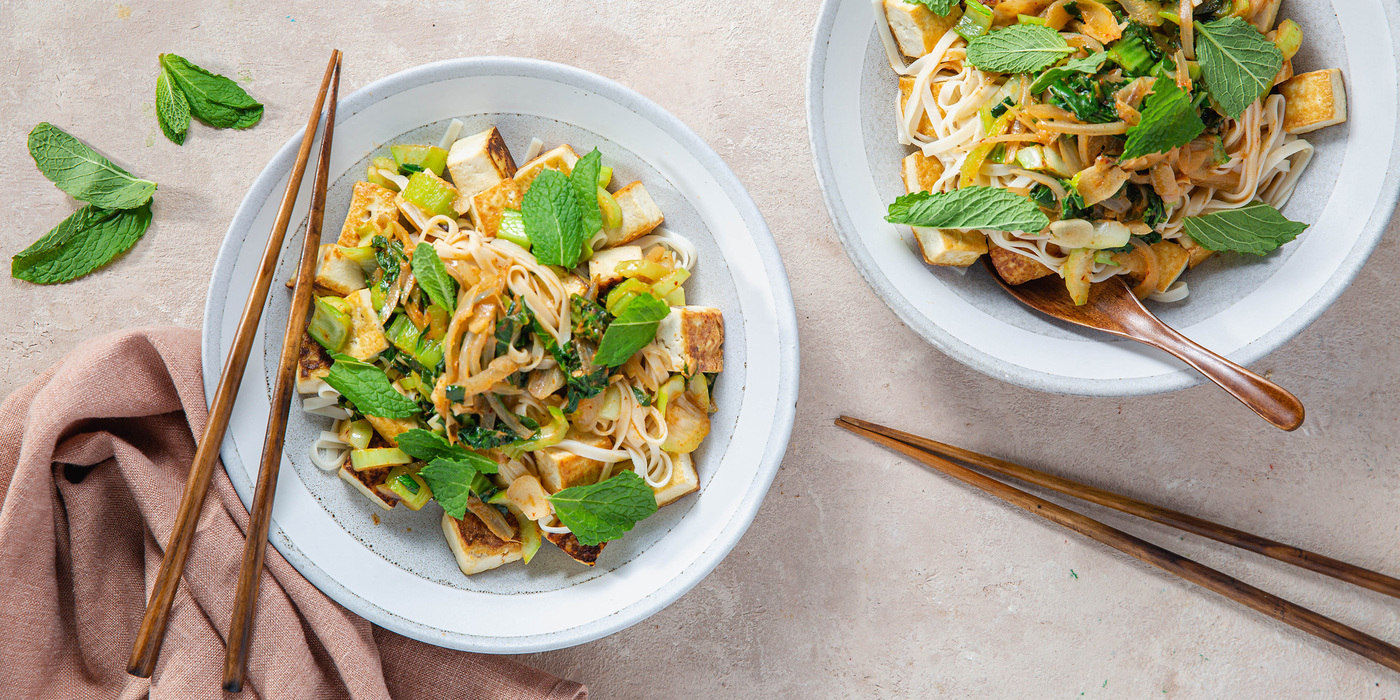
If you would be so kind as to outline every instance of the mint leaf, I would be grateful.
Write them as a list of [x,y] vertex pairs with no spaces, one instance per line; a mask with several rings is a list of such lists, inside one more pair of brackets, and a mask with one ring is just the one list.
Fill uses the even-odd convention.
[[1039,70],[1074,52],[1058,32],[1046,26],[1018,24],[974,38],[968,46],[966,55],[969,62],[978,69],[1006,73],[1025,73]]
[[935,14],[941,16],[946,17],[957,4],[959,0],[910,0],[914,4],[921,4],[925,6]]
[[1119,160],[1127,160],[1154,153],[1161,153],[1189,142],[1205,130],[1205,125],[1193,105],[1190,95],[1178,87],[1173,80],[1159,78],[1154,82],[1152,94],[1147,97],[1139,123],[1128,129],[1125,149]]
[[417,282],[428,295],[432,302],[444,308],[450,317],[455,310],[458,288],[456,280],[451,277],[432,244],[424,242],[414,247],[411,257],[410,266]]
[[155,105],[159,123],[163,133],[171,141],[178,145],[182,145],[186,137],[190,121],[190,108],[187,98],[173,83],[168,71],[162,68],[157,80]]
[[585,238],[577,201],[569,177],[555,170],[547,169],[540,172],[524,195],[521,208],[526,234],[532,245],[532,251],[541,264],[556,265],[571,268],[577,265]]
[[148,203],[157,187],[155,182],[137,178],[111,162],[77,139],[52,124],[41,122],[28,135],[28,148],[37,168],[60,189],[76,199],[88,202],[103,209],[132,209]]
[[959,229],[985,229],[1036,233],[1049,226],[1049,219],[1030,199],[1003,189],[983,186],[971,186],[944,193],[917,192],[901,196],[890,206],[886,220],[892,223],[924,227]]
[[1051,83],[1074,73],[1095,74],[1101,67],[1108,55],[1106,52],[1093,53],[1086,57],[1070,59],[1063,66],[1059,66],[1048,69],[1031,85],[1030,92],[1037,95],[1047,89]]
[[53,284],[67,282],[83,276],[104,265],[117,255],[127,250],[141,238],[151,222],[151,210],[149,201],[137,208],[125,210],[108,210],[88,205],[75,212],[44,236],[12,259],[12,277],[40,284]]
[[1237,17],[1228,17],[1205,24],[1195,22],[1195,50],[1206,86],[1227,117],[1238,118],[1242,112],[1269,90],[1283,62],[1282,52],[1251,24]]
[[596,484],[567,488],[548,497],[560,522],[569,528],[582,545],[593,546],[621,537],[638,522],[656,512],[657,506],[654,493],[641,477],[629,470]]
[[244,129],[252,126],[259,122],[263,114],[263,105],[252,98],[235,82],[227,77],[209,72],[174,54],[160,54],[159,59],[162,68],[170,74],[175,84],[187,98],[192,116],[214,127]]
[[607,367],[613,367],[624,364],[635,352],[654,340],[659,322],[669,314],[670,308],[665,302],[648,293],[643,293],[636,296],[607,328],[603,335],[594,359],[595,364]]
[[1306,224],[1290,221],[1272,206],[1260,201],[1241,208],[1185,218],[1183,222],[1187,234],[1196,242],[1207,249],[1215,251],[1230,251],[1263,255],[1294,239],[1307,228]]
[[569,177],[574,192],[581,217],[582,233],[586,240],[601,230],[603,221],[598,201],[598,178],[601,165],[601,154],[596,148],[578,160],[575,164]]
[[451,444],[442,436],[432,431],[416,428],[396,436],[399,449],[418,460],[427,461],[445,460],[453,463],[466,465],[479,473],[496,473],[499,465],[490,458],[456,445]]
[[417,404],[394,389],[387,376],[376,366],[342,355],[336,355],[335,360],[325,381],[351,402],[362,414],[388,418],[410,418],[420,413]]
[[472,494],[471,486],[478,472],[469,465],[463,463],[445,459],[435,459],[420,470],[419,474],[428,484],[435,498],[449,515],[460,520],[464,517],[468,500]]

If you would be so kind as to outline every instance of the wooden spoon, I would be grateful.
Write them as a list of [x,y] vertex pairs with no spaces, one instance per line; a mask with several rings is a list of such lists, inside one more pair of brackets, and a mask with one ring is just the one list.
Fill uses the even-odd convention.
[[1279,386],[1203,347],[1172,329],[1147,310],[1118,275],[1090,286],[1088,302],[1081,306],[1074,305],[1060,277],[1052,276],[1013,286],[1006,283],[997,272],[989,258],[983,257],[984,262],[994,280],[1019,301],[1052,317],[1084,327],[1092,328],[1146,344],[1171,354],[1189,365],[1228,392],[1270,423],[1286,431],[1295,430],[1304,421],[1304,407],[1296,397]]

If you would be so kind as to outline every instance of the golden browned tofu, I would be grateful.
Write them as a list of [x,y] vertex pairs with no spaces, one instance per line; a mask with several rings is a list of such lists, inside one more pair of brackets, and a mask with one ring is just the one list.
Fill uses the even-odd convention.
[[653,489],[659,507],[667,505],[699,489],[698,476],[689,453],[672,455],[672,462],[673,468],[671,478],[665,485]]
[[[548,492],[555,493],[569,487],[597,483],[604,466],[603,462],[586,458],[559,448],[549,447],[534,453],[537,470],[542,484]],[[611,448],[612,444],[609,438],[590,434],[571,433],[567,437],[602,449]]]
[[1260,32],[1266,33],[1272,30],[1276,21],[1281,0],[1255,0],[1254,10],[1249,18],[1250,22],[1258,28]]
[[472,196],[516,175],[516,166],[512,156],[498,130],[494,126],[477,134],[455,141],[450,148],[446,166],[459,195],[452,206],[460,214],[467,214]]
[[681,373],[688,377],[698,372],[712,373],[723,371],[724,324],[722,313],[718,308],[696,306],[672,307],[667,317],[658,324],[656,337],[665,355],[669,371]]
[[321,246],[320,262],[313,280],[316,286],[337,296],[344,296],[366,287],[364,272],[359,263],[343,254],[339,245],[329,244]]
[[1276,86],[1290,79],[1295,75],[1291,59],[1285,59],[1279,71],[1273,80],[1272,85]]
[[523,193],[516,180],[505,180],[479,193],[472,198],[471,213],[477,230],[486,236],[495,238],[504,212],[508,209],[520,209],[523,201]]
[[460,521],[444,512],[441,524],[446,539],[462,572],[469,575],[496,568],[504,564],[523,559],[522,543],[503,540],[491,532],[479,518],[468,511]]
[[917,59],[929,53],[948,30],[957,23],[962,13],[956,6],[946,17],[937,15],[923,4],[907,2],[903,0],[884,0],[884,11],[891,31],[902,53],[907,57]]
[[999,246],[991,246],[989,251],[991,260],[998,273],[1006,283],[1013,285],[1018,285],[1057,273],[1052,269],[1035,260]]
[[543,153],[519,168],[514,177],[522,192],[528,190],[535,177],[546,168],[556,170],[566,175],[571,174],[572,168],[579,159],[578,155],[571,146],[566,144]]
[[389,445],[397,447],[397,436],[403,433],[418,427],[416,422],[412,419],[397,419],[366,415],[365,418],[375,430]]
[[1188,252],[1188,269],[1192,269],[1213,255],[1214,252],[1198,244],[1188,236],[1183,236],[1177,241]]
[[385,510],[391,510],[397,503],[399,499],[385,489],[379,488],[387,477],[391,469],[390,467],[382,467],[360,471],[356,471],[350,467],[348,455],[345,464],[337,471],[340,478],[351,485],[369,500]]
[[643,260],[642,249],[638,246],[621,246],[597,251],[588,262],[589,274],[592,282],[599,290],[604,289],[622,280],[622,275],[616,271],[617,266],[624,262]]
[[921,152],[916,151],[906,157],[903,161],[903,177],[907,192],[933,192],[937,182],[944,172],[943,165],[939,159],[927,157]]
[[607,543],[605,542],[595,546],[586,546],[581,544],[573,533],[543,533],[546,538],[575,560],[588,566],[593,566]]
[[1288,134],[1302,134],[1345,122],[1347,118],[1347,103],[1341,69],[1332,68],[1296,75],[1278,85],[1277,90],[1286,100],[1284,128]]
[[[908,76],[901,76],[899,80],[899,84],[901,95],[901,104],[906,113],[908,110],[908,104],[910,100],[916,80],[915,78]],[[935,135],[930,119],[929,115],[926,110],[921,117],[917,129],[918,134],[931,140]]]
[[640,181],[628,184],[613,194],[622,212],[622,222],[620,227],[606,231],[607,247],[615,247],[627,244],[651,232],[664,222],[664,216]]
[[309,333],[304,331],[302,335],[298,356],[296,388],[299,394],[314,394],[318,385],[318,380],[322,379],[328,375],[333,361],[321,344],[314,340]]
[[397,220],[398,212],[395,202],[396,193],[384,187],[372,183],[360,181],[355,183],[350,206],[338,240],[339,245],[350,247],[358,246],[360,236],[356,231],[362,224],[371,223],[382,226]]
[[988,243],[985,235],[977,231],[965,231],[920,227],[911,227],[918,247],[925,262],[932,265],[962,267],[966,267],[972,264],[982,255],[988,253]]
[[[1187,268],[1192,254],[1176,242],[1162,240],[1150,246],[1157,260],[1158,268],[1158,279],[1154,289],[1158,292],[1165,292],[1180,276]],[[1114,253],[1112,257],[1115,263],[1126,269],[1128,277],[1139,284],[1146,276],[1146,263],[1138,251],[1124,253]],[[1206,249],[1197,247],[1200,251]]]
[[389,347],[383,328],[373,308],[369,289],[362,289],[344,297],[350,307],[351,325],[351,335],[342,352],[361,361],[369,361]]

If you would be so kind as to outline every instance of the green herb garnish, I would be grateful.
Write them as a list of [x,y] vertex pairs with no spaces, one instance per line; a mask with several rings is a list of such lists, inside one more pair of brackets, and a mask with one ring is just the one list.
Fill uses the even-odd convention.
[[1204,131],[1205,126],[1193,105],[1189,94],[1181,89],[1171,80],[1159,78],[1154,84],[1153,93],[1146,99],[1139,123],[1127,129],[1127,138],[1121,160],[1128,160],[1149,154],[1165,152],[1189,142]]
[[1036,71],[1054,63],[1074,51],[1058,32],[1046,26],[1032,25],[1014,25],[1003,29],[994,31],[971,40],[967,49],[967,60],[974,66],[982,70],[1010,73],[1026,73]]
[[60,189],[74,198],[104,209],[131,209],[148,203],[157,187],[155,182],[137,178],[113,163],[77,139],[52,124],[42,122],[31,130],[28,137],[28,147],[38,169]]
[[67,282],[92,272],[131,247],[141,238],[151,222],[151,208],[149,201],[138,208],[124,210],[106,210],[90,204],[80,209],[12,259],[12,277],[40,284],[53,284]]
[[188,114],[181,121],[177,97],[166,100],[163,108],[159,95],[161,90],[158,77],[157,111],[164,130],[167,121],[175,132],[181,134],[180,139],[170,139],[180,145],[190,115],[216,128],[246,129],[258,123],[263,116],[264,108],[231,79],[205,70],[174,54],[159,54],[162,75],[186,100]]
[[626,362],[635,352],[648,344],[655,338],[658,325],[671,311],[667,303],[647,293],[636,296],[607,328],[594,359],[595,363],[603,366],[614,367]]
[[1194,217],[1187,217],[1183,221],[1186,232],[1198,244],[1212,251],[1230,251],[1263,255],[1294,239],[1307,228],[1306,224],[1290,221],[1271,205],[1258,202],[1238,209],[1221,211]]
[[889,206],[887,222],[924,227],[962,229],[983,229],[1037,233],[1049,225],[1049,219],[1032,200],[1000,188],[981,186],[971,186],[944,193],[917,192],[901,196]]
[[555,170],[547,169],[539,173],[524,196],[521,209],[526,232],[537,260],[542,264],[573,268],[578,262],[586,239],[576,197],[569,177]]
[[569,528],[582,545],[593,546],[621,537],[637,523],[656,512],[657,506],[655,494],[641,477],[629,470],[596,484],[567,488],[549,496],[559,521]]
[[410,262],[410,266],[418,283],[428,295],[432,302],[444,308],[450,316],[455,311],[458,286],[455,279],[451,277],[431,243],[421,243],[414,247]]
[[1206,24],[1195,22],[1195,53],[1201,65],[1202,75],[1209,92],[1226,116],[1237,119],[1243,111],[1268,91],[1283,62],[1282,52],[1252,25],[1236,17],[1226,17]]
[[335,355],[335,360],[325,381],[353,404],[357,411],[365,415],[388,418],[409,418],[418,414],[419,410],[415,401],[399,393],[392,385],[383,371],[375,366],[344,355]]

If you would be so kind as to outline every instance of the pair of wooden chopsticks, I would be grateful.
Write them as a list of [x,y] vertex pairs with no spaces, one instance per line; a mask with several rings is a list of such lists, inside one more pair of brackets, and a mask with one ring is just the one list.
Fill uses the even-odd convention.
[[314,183],[312,202],[285,335],[267,429],[258,482],[253,502],[227,646],[224,689],[237,693],[242,688],[266,544],[298,352],[311,301],[312,283],[324,210],[342,56],[340,50],[333,50],[256,276],[238,324],[192,465],[156,581],[128,662],[128,672],[139,677],[150,677],[154,670],[166,630],[170,609],[183,572],[220,448],[242,378],[299,191],[324,106],[327,115]]
[[927,466],[979,488],[1010,503],[1215,592],[1273,618],[1353,652],[1393,670],[1400,671],[1400,649],[1325,616],[1254,587],[1225,574],[949,460],[954,459],[1009,477],[1241,548],[1400,599],[1400,580],[1308,551],[1009,462],[843,415],[836,420],[836,425],[903,454]]

